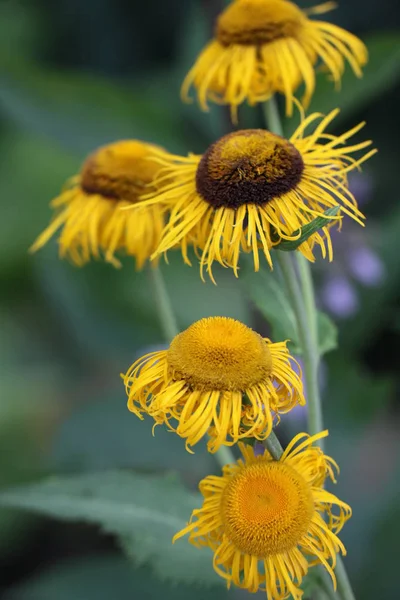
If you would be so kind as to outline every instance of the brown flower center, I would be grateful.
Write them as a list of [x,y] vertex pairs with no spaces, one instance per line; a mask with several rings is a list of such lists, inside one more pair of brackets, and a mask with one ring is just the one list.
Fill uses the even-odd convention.
[[[266,130],[256,129],[252,130],[243,130],[226,135],[210,146],[199,163],[196,175],[196,188],[200,196],[215,208],[224,207],[236,209],[245,204],[253,204],[262,205],[285,194],[296,187],[301,178],[304,166],[303,160],[298,150],[287,140]],[[240,2],[245,0],[235,0]]]
[[81,170],[80,186],[88,194],[97,194],[106,198],[116,200],[124,200],[132,203],[137,202],[142,193],[151,191],[148,186],[153,181],[156,174],[160,168],[158,163],[151,159],[152,145],[137,141],[131,140],[117,142],[101,148],[87,158]]
[[261,45],[282,38],[295,37],[305,17],[300,9],[294,4],[285,0],[234,0],[217,19],[216,36],[221,45],[227,46],[232,44],[247,45]]

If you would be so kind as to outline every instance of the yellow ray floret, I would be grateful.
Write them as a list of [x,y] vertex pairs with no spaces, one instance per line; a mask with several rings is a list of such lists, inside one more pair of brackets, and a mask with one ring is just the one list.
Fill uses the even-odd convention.
[[76,265],[81,266],[88,262],[92,257],[98,259],[103,252],[106,261],[116,266],[121,265],[114,253],[122,250],[125,254],[135,257],[137,268],[141,268],[160,242],[164,221],[164,212],[161,206],[156,206],[143,208],[134,213],[119,210],[124,207],[129,207],[138,202],[144,192],[148,193],[158,172],[161,166],[151,158],[156,146],[135,140],[124,140],[100,148],[86,159],[78,176],[71,178],[67,185],[58,197],[53,200],[51,206],[57,211],[50,224],[37,239],[31,248],[33,252],[43,247],[56,232],[61,229],[59,237],[60,258],[69,257]]
[[[264,129],[240,130],[224,136],[211,145],[203,155],[176,156],[161,151],[156,155],[162,169],[157,180],[158,190],[139,205],[147,206],[167,204],[170,208],[170,217],[153,258],[180,243],[185,261],[190,264],[187,253],[187,246],[191,244],[200,255],[201,274],[205,268],[212,279],[212,266],[215,261],[226,267],[232,268],[237,277],[240,252],[252,253],[255,271],[259,269],[259,251],[272,268],[271,248],[282,240],[298,240],[300,229],[331,207],[339,206],[341,215],[348,215],[362,225],[364,218],[347,186],[347,172],[357,168],[376,151],[361,152],[371,145],[371,141],[352,143],[348,141],[364,126],[359,125],[337,137],[325,131],[337,114],[337,109],[325,117],[315,113],[303,119],[289,141]],[[313,247],[318,244],[323,256],[333,257],[328,226],[315,233],[297,248],[310,262],[314,260]],[[352,155],[361,150],[358,159]]]
[[168,350],[151,353],[136,361],[123,377],[128,397],[128,409],[141,418],[144,412],[151,415],[157,424],[165,423],[172,430],[186,440],[187,449],[199,442],[207,433],[210,437],[209,450],[214,453],[222,445],[232,445],[246,437],[254,437],[261,440],[266,438],[272,430],[274,416],[279,420],[279,413],[286,413],[298,404],[305,404],[301,380],[294,368],[295,362],[289,354],[285,342],[272,343],[238,321],[223,317],[209,317],[196,322],[183,332],[175,337]]
[[239,104],[246,100],[251,104],[264,101],[277,91],[286,96],[286,111],[288,115],[292,114],[294,93],[302,82],[305,88],[302,103],[307,107],[315,88],[315,68],[318,62],[322,63],[338,88],[347,60],[357,78],[362,76],[361,68],[367,61],[367,48],[358,38],[340,27],[327,22],[310,19],[308,15],[325,13],[335,7],[335,2],[328,2],[303,12],[295,3],[284,0],[233,0],[217,19],[214,40],[206,46],[185,78],[182,88],[182,96],[186,101],[192,85],[196,88],[201,109],[206,110],[208,101],[231,105],[234,115]]
[[327,435],[326,431],[311,437],[303,433],[293,439],[279,461],[274,461],[267,451],[261,456],[256,456],[252,447],[239,443],[243,458],[235,463],[224,467],[222,476],[209,476],[202,480],[199,487],[204,499],[202,507],[193,511],[189,524],[174,536],[174,541],[189,533],[189,542],[198,547],[209,546],[214,554],[213,566],[216,572],[226,580],[228,587],[232,584],[252,592],[265,591],[269,600],[283,600],[289,597],[298,600],[302,597],[301,583],[310,566],[321,564],[328,570],[336,589],[336,581],[334,571],[337,553],[345,554],[345,549],[337,535],[351,515],[351,507],[323,489],[324,480],[328,477],[334,480],[338,468],[335,462],[312,443]]

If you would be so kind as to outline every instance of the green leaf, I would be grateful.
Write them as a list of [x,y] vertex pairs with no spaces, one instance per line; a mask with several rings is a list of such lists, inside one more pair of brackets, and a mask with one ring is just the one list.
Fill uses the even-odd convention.
[[251,261],[243,261],[240,273],[240,280],[245,287],[245,291],[269,323],[272,329],[272,336],[275,341],[289,339],[291,343],[291,348],[293,352],[300,353],[300,346],[298,342],[298,330],[295,315],[285,291],[276,271],[261,270],[255,273]]
[[338,344],[338,331],[336,326],[330,317],[325,313],[321,311],[317,311],[317,320],[318,334],[319,350],[321,355],[325,354],[337,348]]
[[[254,273],[252,262],[248,260],[243,260],[240,278],[248,295],[271,326],[273,341],[289,340],[289,347],[292,353],[301,355],[302,352],[295,315],[285,289],[279,277],[277,270],[272,271],[262,270]],[[321,355],[337,347],[337,334],[336,327],[328,316],[318,310],[317,317],[319,349]]]
[[185,539],[179,540],[173,545],[171,540],[174,534],[187,525],[193,508],[201,506],[201,496],[189,492],[172,476],[149,476],[121,471],[109,471],[70,477],[55,477],[36,484],[20,487],[0,494],[0,506],[29,510],[68,521],[82,521],[99,524],[104,531],[117,535],[125,549],[137,564],[149,563],[160,578],[189,583],[196,582],[209,585],[223,582],[213,570],[211,552],[194,548]]
[[[204,600],[204,588],[181,584],[176,585],[156,579],[148,567],[133,568],[132,564],[118,556],[105,555],[87,558],[83,557],[66,560],[46,569],[25,582],[13,588],[4,595],[4,600],[109,600],[113,598],[117,600],[132,600],[136,598],[143,600],[152,600],[159,598],[166,600],[185,600],[189,597],[193,600]],[[207,590],[207,600],[222,600],[228,597],[228,592],[217,586]]]
[[291,241],[287,240],[283,240],[273,248],[276,249],[286,251],[294,251],[313,234],[332,222],[332,217],[334,217],[340,212],[340,206],[336,206],[326,210],[324,213],[325,217],[318,217],[300,229],[292,233],[295,235],[300,234],[298,239]]

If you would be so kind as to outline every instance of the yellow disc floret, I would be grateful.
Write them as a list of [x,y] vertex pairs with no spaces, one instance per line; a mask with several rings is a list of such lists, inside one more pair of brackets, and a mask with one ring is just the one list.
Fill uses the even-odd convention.
[[309,487],[301,475],[293,468],[282,463],[268,460],[261,460],[243,468],[230,480],[223,493],[221,504],[221,517],[226,536],[241,552],[262,557],[285,552],[297,545],[308,529],[314,509]]
[[298,32],[302,22],[305,18],[302,12],[295,4],[281,0],[236,0],[228,6],[218,19],[216,30],[216,37],[221,44],[227,46],[233,44],[245,45],[264,44],[282,38],[295,36]]
[[274,420],[279,421],[280,413],[286,413],[296,405],[305,403],[301,379],[294,367],[296,363],[287,350],[286,342],[272,343],[239,321],[224,317],[212,317],[202,319],[174,338],[168,349],[146,355],[134,363],[123,377],[128,398],[128,409],[140,418],[146,413],[153,417],[156,424],[163,424],[186,440],[187,449],[196,444],[206,435],[210,438],[208,444],[209,452],[215,452],[222,445],[231,445],[246,437],[265,439],[271,432]]
[[322,564],[331,576],[335,588],[336,582],[334,570],[338,553],[346,554],[346,550],[337,535],[351,515],[351,507],[323,488],[327,478],[334,480],[339,466],[314,443],[328,434],[324,431],[311,437],[303,433],[297,435],[289,444],[278,461],[266,451],[263,455],[255,454],[252,446],[238,443],[243,457],[232,464],[225,465],[220,476],[211,475],[201,481],[199,487],[203,500],[202,506],[194,510],[186,527],[174,535],[173,542],[188,533],[190,543],[197,547],[209,547],[214,554],[213,565],[216,573],[226,580],[228,587],[232,584],[251,592],[264,591],[268,600],[301,600],[303,593],[301,586],[310,566]]
[[271,353],[263,338],[258,334],[239,321],[223,317],[211,317],[197,322],[176,337],[171,344],[167,354],[167,362],[175,379],[183,379],[187,384],[195,389],[224,390],[233,390],[242,391],[261,382],[271,375],[272,367]]

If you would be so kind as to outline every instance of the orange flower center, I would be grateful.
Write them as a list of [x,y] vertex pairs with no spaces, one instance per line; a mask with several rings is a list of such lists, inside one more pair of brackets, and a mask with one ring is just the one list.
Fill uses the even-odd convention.
[[271,354],[267,344],[261,336],[240,322],[226,317],[211,317],[196,322],[183,332],[174,338],[168,350],[167,361],[174,378],[182,380],[195,389],[204,390],[227,390],[244,391],[269,377],[272,371],[272,363]]
[[260,459],[255,463],[245,465],[231,479],[223,492],[221,504],[221,513],[225,536],[242,552],[262,558],[288,551],[297,545],[308,530],[314,510],[312,495],[307,483],[299,473],[286,464],[265,459]]
[[232,44],[247,45],[261,45],[282,38],[295,37],[305,17],[300,9],[294,4],[285,0],[234,0],[217,19],[216,36],[221,45],[227,46]]
[[142,193],[151,191],[148,186],[153,180],[160,168],[159,164],[151,160],[152,145],[133,140],[131,141],[121,141],[101,148],[87,158],[81,170],[80,187],[88,194],[97,194],[106,198],[116,200],[125,200],[133,203],[137,201]]
[[[196,188],[201,197],[215,208],[224,207],[236,209],[245,204],[255,204],[262,205],[294,189],[301,179],[304,166],[303,160],[298,150],[287,140],[266,130],[258,129],[250,129],[231,133],[221,138],[209,147],[199,163],[196,176]],[[245,0],[235,0],[239,3]]]

